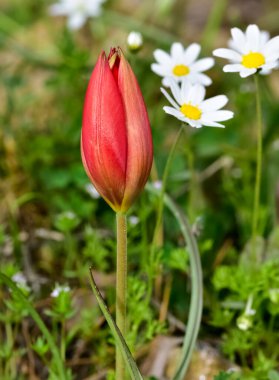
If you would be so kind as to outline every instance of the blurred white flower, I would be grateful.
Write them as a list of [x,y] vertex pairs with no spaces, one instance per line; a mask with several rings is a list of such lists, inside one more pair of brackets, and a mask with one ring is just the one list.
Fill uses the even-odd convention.
[[256,73],[259,69],[261,74],[269,74],[272,69],[278,68],[279,50],[279,35],[269,40],[269,33],[265,31],[260,31],[257,25],[253,24],[248,26],[245,32],[243,32],[237,28],[231,28],[232,39],[229,42],[230,49],[222,48],[214,50],[212,55],[227,59],[232,63],[224,66],[223,70],[226,72],[239,72],[241,77],[244,78]]
[[30,287],[28,286],[26,277],[25,276],[22,272],[17,272],[12,276],[12,280],[16,283],[18,287],[29,292],[30,291]]
[[236,321],[237,326],[240,330],[245,331],[251,328],[253,323],[252,324],[252,320],[250,316],[244,314],[240,316],[239,316]]
[[63,213],[63,217],[68,218],[66,219],[72,220],[76,218],[76,214],[74,212],[70,211],[67,211]]
[[161,180],[157,180],[153,182],[152,183],[153,187],[158,190],[162,189],[162,181]]
[[68,20],[67,24],[69,29],[74,30],[80,29],[85,23],[88,18],[92,17],[96,17],[100,15],[101,11],[101,5],[106,0],[60,0],[60,1],[50,6],[49,10],[51,15],[56,16],[67,16]]
[[88,194],[94,199],[96,199],[100,198],[100,195],[96,189],[93,185],[94,184],[89,183],[85,185],[85,189]]
[[131,31],[133,32],[130,32],[127,38],[127,44],[129,48],[131,51],[135,51],[139,50],[142,46],[143,45],[143,41],[142,34],[139,32]]
[[211,68],[214,64],[214,58],[205,58],[197,60],[201,49],[200,45],[196,43],[191,44],[185,50],[181,43],[176,42],[171,45],[170,55],[161,49],[156,49],[154,52],[154,56],[157,62],[152,64],[151,67],[152,71],[163,78],[162,85],[169,87],[170,85],[170,78],[173,78],[177,82],[182,82],[183,79],[192,84],[201,84],[208,87],[213,81],[206,75],[202,73]]
[[222,128],[225,126],[218,122],[233,118],[233,112],[225,110],[219,110],[228,103],[228,98],[224,95],[217,96],[204,100],[205,94],[205,88],[199,84],[193,85],[189,85],[188,81],[183,81],[181,87],[172,79],[170,86],[174,100],[165,89],[161,88],[161,90],[173,107],[166,106],[162,108],[166,111],[165,112],[174,116],[178,119],[189,124],[191,127],[200,128],[203,126],[218,127]]
[[70,292],[70,287],[67,285],[62,285],[56,284],[54,289],[53,290],[50,295],[53,298],[57,298],[62,292],[66,293]]
[[139,222],[139,218],[137,216],[133,215],[132,215],[128,217],[128,221],[130,224],[134,226],[138,224]]

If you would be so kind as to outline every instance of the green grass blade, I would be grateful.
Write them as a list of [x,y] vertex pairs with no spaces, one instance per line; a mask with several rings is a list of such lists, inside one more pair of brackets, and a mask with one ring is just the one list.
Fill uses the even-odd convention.
[[0,281],[2,282],[11,289],[11,291],[15,293],[31,316],[44,336],[49,346],[59,375],[59,379],[63,380],[67,380],[65,368],[61,357],[59,351],[51,334],[38,313],[22,292],[12,280],[2,273],[0,271]]
[[203,285],[202,272],[199,252],[196,241],[192,233],[191,228],[186,217],[172,200],[166,194],[164,200],[166,205],[173,213],[179,224],[185,240],[186,240],[189,253],[191,280],[191,295],[189,316],[183,346],[181,360],[173,380],[183,380],[185,376],[195,345],[199,330],[201,320],[203,301]]
[[[203,286],[202,271],[200,257],[196,241],[193,235],[188,221],[185,215],[168,195],[164,193],[164,202],[165,204],[173,214],[180,226],[180,228],[188,248],[190,265],[191,283],[191,293],[190,308],[186,332],[184,339],[181,359],[175,374],[173,380],[183,380],[185,376],[195,345],[200,325],[202,312],[203,300]],[[152,193],[160,196],[160,192],[150,185],[148,184],[145,188]]]
[[95,282],[92,272],[92,268],[90,268],[91,287],[96,297],[100,307],[103,313],[110,328],[115,339],[116,343],[120,349],[131,377],[131,379],[136,380],[143,380],[138,368],[127,345],[122,335],[112,317],[99,290]]

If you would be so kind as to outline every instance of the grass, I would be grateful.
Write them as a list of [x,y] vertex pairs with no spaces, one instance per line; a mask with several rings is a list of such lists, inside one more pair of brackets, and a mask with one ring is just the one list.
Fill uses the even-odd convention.
[[[113,316],[115,312],[115,274],[116,252],[114,215],[102,199],[92,199],[86,190],[88,181],[81,162],[79,145],[83,99],[89,77],[100,50],[116,45],[122,46],[139,80],[149,113],[152,129],[157,173],[151,179],[162,178],[170,150],[179,129],[179,123],[161,109],[167,103],[160,92],[161,81],[150,69],[155,48],[168,49],[173,41],[181,41],[185,46],[192,42],[201,42],[203,55],[211,55],[211,48],[225,46],[230,26],[245,28],[248,23],[254,23],[278,36],[278,25],[272,20],[276,2],[270,1],[263,11],[257,6],[248,10],[244,4],[230,0],[226,10],[216,1],[213,9],[210,2],[198,9],[189,2],[156,2],[156,12],[150,10],[150,2],[143,1],[134,6],[124,1],[106,2],[103,16],[91,20],[78,32],[67,31],[64,18],[53,18],[48,13],[49,2],[29,0],[22,5],[19,1],[3,1],[0,17],[0,100],[0,178],[0,270],[1,274],[0,299],[0,378],[4,380],[61,379],[57,357],[61,359],[65,378],[80,380],[114,378],[114,339],[90,289],[88,268],[93,266],[95,279]],[[214,83],[207,90],[208,97],[223,93],[229,97],[228,109],[234,110],[235,118],[226,123],[226,129],[203,128],[199,130],[187,128],[178,143],[166,182],[166,191],[189,218],[198,243],[203,268],[204,306],[197,353],[202,352],[203,345],[210,345],[225,362],[222,366],[204,369],[210,378],[252,380],[278,380],[278,348],[279,298],[278,159],[279,81],[278,71],[259,79],[263,112],[263,172],[258,220],[255,257],[251,258],[251,227],[256,161],[256,146],[255,87],[251,77],[244,80],[235,75],[223,73],[219,59],[209,73]],[[128,345],[143,374],[149,376],[154,358],[161,350],[153,348],[163,338],[182,337],[187,321],[191,296],[190,282],[189,251],[185,252],[184,242],[179,226],[168,209],[163,210],[164,230],[159,226],[155,245],[153,238],[160,202],[158,196],[146,190],[128,214]],[[134,28],[144,34],[144,47],[136,54],[128,53],[126,43],[127,34]],[[27,280],[17,290],[11,281],[19,271]],[[70,291],[61,291],[57,298],[50,295],[56,284],[69,285]],[[197,364],[190,368],[192,379],[204,374]],[[229,366],[235,366],[241,372],[231,375],[225,372]],[[255,314],[245,314],[248,299]],[[175,353],[170,347],[167,357]],[[45,335],[42,326],[48,331]]]

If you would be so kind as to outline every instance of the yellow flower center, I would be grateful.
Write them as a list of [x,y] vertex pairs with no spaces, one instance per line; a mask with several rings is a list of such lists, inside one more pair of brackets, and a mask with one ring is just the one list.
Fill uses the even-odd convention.
[[186,66],[182,64],[178,65],[176,65],[173,69],[173,71],[172,69],[174,75],[179,76],[183,76],[188,75],[190,71],[188,66]]
[[180,110],[184,115],[186,117],[193,120],[199,120],[202,114],[201,110],[197,107],[190,104],[183,104],[180,108]]
[[264,64],[265,64],[265,58],[261,53],[255,52],[251,52],[248,54],[243,56],[242,59],[242,64],[247,68],[258,68]]

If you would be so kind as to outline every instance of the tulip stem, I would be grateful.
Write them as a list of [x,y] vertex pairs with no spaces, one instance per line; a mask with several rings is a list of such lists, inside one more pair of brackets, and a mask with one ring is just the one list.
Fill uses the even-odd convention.
[[[116,279],[116,323],[125,340],[126,320],[126,301],[127,279],[127,232],[126,215],[119,213],[116,214],[117,228],[117,256]],[[120,348],[116,345],[116,380],[125,380],[125,365]]]

